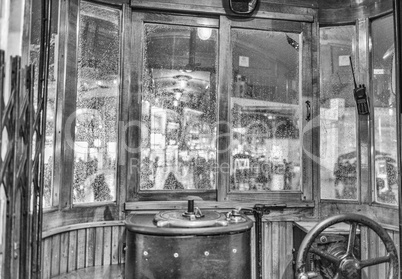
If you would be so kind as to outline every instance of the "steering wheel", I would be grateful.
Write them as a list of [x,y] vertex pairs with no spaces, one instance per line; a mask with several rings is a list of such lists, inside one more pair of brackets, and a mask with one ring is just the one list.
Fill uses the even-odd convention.
[[[313,253],[330,262],[336,267],[336,273],[333,279],[351,278],[353,274],[358,274],[360,270],[366,267],[388,262],[389,264],[387,279],[397,279],[399,270],[398,255],[394,243],[386,231],[376,222],[364,216],[356,214],[343,214],[330,217],[322,221],[310,230],[302,242],[298,252],[296,264],[296,279],[302,279],[315,278],[317,274],[307,271],[306,264],[308,253]],[[350,228],[346,253],[340,257],[319,249],[313,246],[315,239],[327,228],[333,225],[342,222],[346,222],[350,223]],[[362,224],[373,230],[380,238],[384,244],[386,249],[387,255],[376,258],[364,260],[358,260],[354,254],[353,249],[355,245],[356,232],[358,224]]]

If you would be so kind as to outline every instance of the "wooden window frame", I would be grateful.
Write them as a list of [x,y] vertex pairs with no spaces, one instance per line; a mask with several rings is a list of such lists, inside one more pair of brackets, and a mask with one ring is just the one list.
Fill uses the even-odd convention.
[[[127,27],[128,6],[118,2],[107,4],[98,1],[84,0],[69,0],[60,2],[59,27],[60,32],[58,50],[58,63],[57,100],[55,116],[54,166],[52,187],[55,189],[53,197],[53,207],[46,209],[49,216],[58,215],[57,210],[63,210],[70,209],[72,219],[79,219],[79,213],[74,213],[73,207],[82,208],[86,208],[90,207],[108,210],[111,215],[107,218],[117,219],[122,217],[122,197],[123,193],[120,186],[123,182],[125,175],[125,166],[119,163],[125,158],[120,158],[120,154],[125,155],[120,150],[120,137],[121,127],[118,127],[118,145],[116,173],[116,200],[107,202],[73,203],[72,199],[73,181],[74,150],[66,140],[66,125],[68,117],[74,113],[76,109],[77,91],[77,85],[78,79],[77,75],[78,67],[77,61],[78,53],[78,45],[80,10],[80,3],[83,1],[96,5],[114,8],[120,11],[120,34],[121,39],[120,48],[120,76],[122,80],[124,69],[123,58],[128,49],[124,47],[124,40]],[[122,81],[119,88],[119,95],[118,116],[117,123],[124,122],[125,111],[128,111],[124,106],[128,93],[128,89]],[[72,128],[70,139],[75,140],[75,132]],[[91,212],[94,210],[85,210],[85,212]],[[72,127],[76,124],[73,120]]]
[[[311,204],[313,200],[313,179],[307,179],[307,174],[313,175],[314,161],[310,158],[314,151],[312,136],[318,132],[312,129],[300,136],[301,146],[301,162],[302,166],[301,182],[302,186],[300,191],[271,191],[267,193],[255,193],[251,192],[235,193],[229,191],[229,173],[218,172],[217,186],[216,190],[208,191],[164,191],[140,190],[140,167],[130,168],[130,159],[139,162],[140,152],[132,153],[126,151],[127,165],[127,187],[126,208],[135,208],[134,203],[140,203],[150,201],[166,201],[165,206],[171,202],[183,200],[190,196],[197,196],[203,199],[205,203],[222,203],[251,203],[255,202],[272,203],[301,203],[306,202]],[[218,123],[226,123],[229,118],[229,93],[232,85],[231,44],[230,34],[231,28],[243,28],[257,30],[292,32],[300,32],[302,36],[301,46],[302,56],[301,73],[302,80],[300,88],[300,108],[302,112],[302,128],[310,125],[303,115],[306,115],[306,100],[313,104],[313,88],[312,51],[314,23],[271,19],[254,18],[247,21],[241,21],[221,15],[212,17],[203,16],[211,20],[209,27],[219,27],[218,71]],[[133,65],[130,76],[123,77],[131,80],[131,93],[129,97],[130,110],[128,120],[137,123],[141,118],[141,86],[144,36],[143,27],[144,23],[159,23],[205,27],[198,23],[199,16],[173,14],[167,12],[162,14],[144,11],[133,11],[132,20],[131,52],[129,56]],[[141,133],[139,125],[128,127],[126,136],[127,146],[139,151]],[[229,125],[219,124],[218,130],[217,150],[227,150],[230,140],[230,129]],[[218,152],[217,160],[218,166],[226,165],[230,167],[230,151]],[[216,202],[212,201],[216,194]]]
[[[306,174],[313,174],[319,167],[306,153],[302,151],[302,192],[293,193],[272,191],[262,196],[258,193],[230,193],[228,175],[219,174],[216,190],[201,193],[185,191],[171,195],[167,201],[165,192],[139,192],[139,174],[128,167],[130,160],[136,157],[126,151],[126,146],[139,146],[139,130],[129,126],[130,122],[139,119],[140,92],[142,64],[133,65],[132,60],[142,61],[142,52],[134,50],[142,49],[143,35],[140,26],[142,19],[133,14],[147,14],[146,20],[158,23],[183,24],[187,26],[195,26],[206,27],[197,21],[200,17],[210,19],[209,25],[218,28],[218,62],[217,75],[218,117],[222,120],[229,119],[228,100],[225,96],[231,90],[231,62],[230,51],[227,46],[230,45],[230,27],[245,27],[243,19],[227,17],[224,10],[217,9],[217,13],[209,10],[195,11],[179,11],[187,14],[174,14],[167,10],[162,13],[136,12],[132,2],[131,7],[124,1],[87,1],[95,4],[110,6],[121,10],[122,40],[120,45],[121,61],[121,78],[119,104],[119,113],[116,196],[116,201],[72,204],[73,167],[74,152],[65,141],[66,136],[64,127],[69,115],[75,111],[77,88],[77,64],[79,9],[81,0],[60,1],[58,61],[57,102],[55,115],[54,168],[53,187],[56,187],[53,207],[46,210],[49,221],[44,222],[44,228],[91,220],[95,221],[124,218],[125,210],[154,210],[160,208],[185,208],[186,204],[182,201],[190,195],[203,194],[202,207],[226,209],[240,204],[244,207],[251,207],[256,203],[285,203],[290,207],[299,208],[293,214],[303,216],[311,213],[311,208],[315,206],[315,201],[317,197],[313,195],[313,183],[318,181],[317,178],[307,179]],[[301,67],[303,71],[303,79],[300,103],[302,115],[306,115],[305,101],[312,102],[312,119],[316,116],[314,100],[318,95],[318,89],[313,83],[318,75],[312,69],[317,60],[315,46],[316,41],[317,25],[310,9],[303,8],[308,12],[304,15],[270,12],[263,12],[248,22],[247,28],[277,31],[295,31],[299,30],[305,34],[301,43],[304,57]],[[317,147],[313,142],[313,137],[318,134],[317,129],[313,129],[300,137],[305,150],[312,154],[317,153]],[[218,164],[231,161],[227,154],[222,153],[218,157]],[[218,149],[228,144],[227,136],[221,136],[218,144]],[[220,135],[226,132],[227,127],[221,126],[219,130]],[[180,18],[184,21],[169,21],[169,17]],[[309,124],[302,116],[302,128]],[[291,28],[298,25],[297,30]],[[154,5],[150,1],[147,5]]]

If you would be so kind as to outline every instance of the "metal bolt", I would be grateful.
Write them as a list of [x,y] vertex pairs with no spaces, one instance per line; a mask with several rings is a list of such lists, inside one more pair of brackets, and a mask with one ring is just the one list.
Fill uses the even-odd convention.
[[205,256],[209,256],[209,252],[207,251],[205,251],[204,254]]
[[321,236],[320,239],[321,243],[326,243],[328,240],[326,236]]
[[174,253],[174,257],[176,258],[180,255],[178,253]]
[[232,249],[233,253],[237,253],[237,249],[233,249],[233,251]]
[[144,256],[147,256],[148,254],[147,250],[146,252],[145,250],[143,253]]

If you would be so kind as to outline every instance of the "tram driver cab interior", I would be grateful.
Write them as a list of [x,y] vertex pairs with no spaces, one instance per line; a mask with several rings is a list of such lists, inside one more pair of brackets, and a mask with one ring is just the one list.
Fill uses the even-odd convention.
[[397,0],[197,0],[2,0],[0,6],[0,278],[31,279],[91,278],[160,279],[216,278],[285,279],[401,279],[400,257],[401,247],[401,106],[401,3]]

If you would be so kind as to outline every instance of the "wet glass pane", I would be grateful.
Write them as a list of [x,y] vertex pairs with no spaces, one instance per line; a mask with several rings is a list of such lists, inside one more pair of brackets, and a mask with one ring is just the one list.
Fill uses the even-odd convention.
[[230,187],[231,191],[276,191],[280,190],[299,191],[300,187],[301,161],[300,156],[300,127],[301,123],[300,114],[300,76],[299,67],[301,59],[300,40],[300,34],[266,31],[260,31],[233,29],[231,33],[233,54],[233,76],[232,91],[230,101],[230,123],[232,128],[231,143],[231,160]]
[[375,156],[374,160],[375,184],[375,198],[377,202],[392,204],[398,204],[397,165],[397,144],[396,113],[395,70],[394,39],[393,16],[373,20],[371,27],[372,63],[372,78],[373,96],[372,100],[374,108],[373,124],[374,126],[374,140]]
[[145,24],[145,45],[142,102],[141,183],[140,190],[207,190],[216,188],[216,175],[214,167],[216,163],[216,128],[215,124],[217,120],[216,95],[217,29],[173,26],[154,24]]
[[352,56],[353,63],[353,52],[356,39],[355,30],[355,26],[339,26],[335,27],[320,28],[320,88],[321,92],[320,97],[320,165],[321,199],[336,199],[353,200],[357,199],[357,186],[356,129],[356,106],[353,94],[354,86],[349,56]]
[[73,199],[74,203],[98,201],[112,201],[116,199],[116,169],[118,109],[120,74],[119,70],[120,64],[120,11],[113,9],[92,4],[82,1],[79,22],[78,73],[78,81],[74,152],[74,166]]

